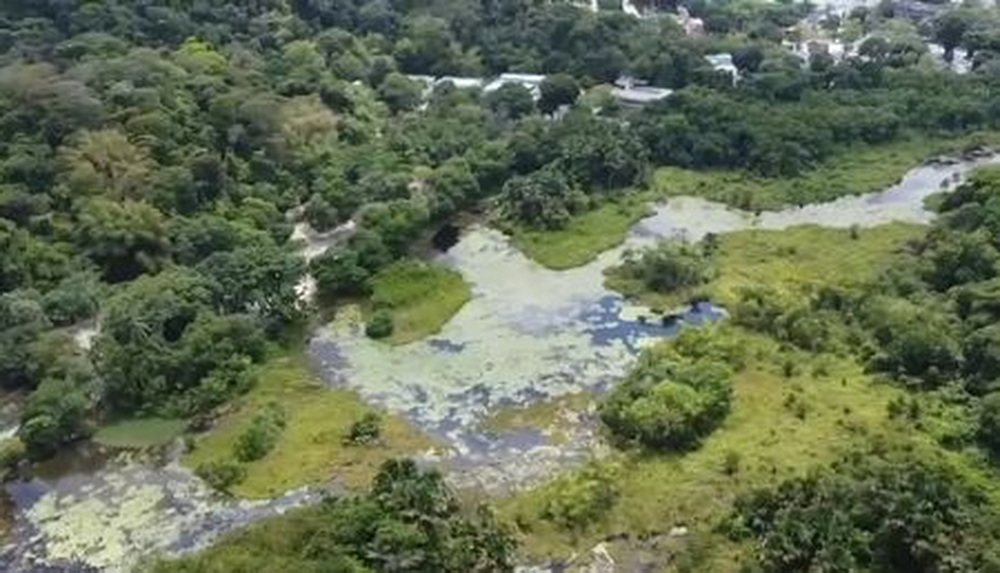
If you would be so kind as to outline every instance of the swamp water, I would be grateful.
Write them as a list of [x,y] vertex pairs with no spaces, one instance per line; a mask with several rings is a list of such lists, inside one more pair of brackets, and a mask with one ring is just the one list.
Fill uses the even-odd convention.
[[[435,258],[460,272],[472,286],[473,298],[434,337],[395,348],[366,339],[360,324],[349,316],[317,331],[309,345],[309,356],[325,380],[357,390],[369,402],[404,414],[424,430],[442,439],[447,447],[439,456],[452,483],[499,491],[534,482],[590,454],[593,426],[584,413],[567,443],[551,446],[537,430],[494,435],[479,428],[491,411],[588,390],[599,391],[626,372],[643,345],[673,332],[684,324],[717,318],[722,312],[708,304],[689,308],[677,325],[639,320],[643,312],[602,287],[603,269],[616,263],[624,250],[654,243],[658,238],[676,236],[696,240],[708,234],[751,228],[779,229],[806,223],[836,227],[873,226],[894,221],[927,222],[933,217],[922,205],[927,196],[956,184],[967,170],[982,164],[1000,162],[1000,156],[913,169],[899,184],[881,192],[755,216],[698,198],[677,198],[657,207],[653,215],[637,223],[625,243],[584,266],[564,271],[547,270],[524,257],[499,232],[477,225],[466,230],[448,251]],[[255,519],[315,500],[321,492],[303,489],[263,502],[218,500],[201,481],[177,463],[177,451],[155,458],[97,453],[85,447],[60,468],[6,484],[11,531],[0,554],[1,571],[126,571],[143,553],[188,551]],[[305,253],[312,258],[336,242],[324,237],[323,244],[307,244]]]

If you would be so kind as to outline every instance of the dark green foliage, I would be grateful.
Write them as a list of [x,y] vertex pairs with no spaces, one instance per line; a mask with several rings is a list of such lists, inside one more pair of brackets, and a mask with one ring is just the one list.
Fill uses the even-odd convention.
[[213,284],[206,278],[188,270],[178,270],[136,280],[110,301],[95,348],[97,367],[104,380],[109,405],[121,412],[195,413],[216,406],[233,394],[247,390],[250,382],[247,372],[249,365],[263,357],[264,342],[258,321],[250,315],[218,315],[212,310]]
[[582,194],[572,189],[562,176],[552,171],[542,170],[527,176],[512,178],[505,183],[499,202],[502,214],[506,218],[537,228],[557,229],[566,225],[572,213],[581,208],[584,198]]
[[712,278],[713,274],[710,258],[704,254],[704,250],[682,241],[669,240],[660,242],[656,247],[641,251],[629,251],[624,257],[621,272],[628,278],[640,281],[648,288],[656,292],[669,293],[685,288],[698,286],[708,282]]
[[102,289],[96,277],[88,273],[81,273],[67,277],[42,297],[42,304],[46,314],[52,323],[59,326],[66,326],[95,316],[97,312]]
[[515,543],[509,532],[499,524],[487,507],[481,507],[472,514],[461,511],[457,500],[437,472],[420,470],[413,461],[386,461],[366,494],[338,499],[332,498],[317,506],[293,511],[227,538],[206,553],[155,565],[152,571],[192,573],[239,570],[269,564],[278,570],[293,566],[296,571],[331,571],[359,573],[373,571],[431,571],[445,573],[500,573],[513,571]]
[[37,359],[36,344],[44,333],[51,325],[42,307],[37,293],[32,291],[15,291],[0,295],[0,383],[7,388],[33,387],[40,382],[39,372],[43,366]]
[[634,369],[612,392],[600,406],[601,418],[615,436],[627,442],[635,442],[654,449],[681,450],[692,448],[719,425],[729,413],[732,399],[731,370],[741,363],[734,348],[728,348],[723,336],[713,333],[684,333],[677,344],[657,347],[645,352]]
[[909,573],[948,571],[981,571],[984,564],[982,550],[992,535],[985,532],[978,504],[982,501],[959,477],[931,462],[905,456],[887,459],[866,455],[849,459],[831,468],[803,478],[793,478],[772,489],[761,490],[737,501],[732,530],[736,537],[749,537],[755,540],[756,558],[763,571],[787,572],[867,570],[871,571]]
[[243,248],[211,255],[198,265],[198,270],[212,281],[215,304],[223,313],[239,313],[254,314],[276,326],[285,326],[299,317],[296,287],[304,270],[304,265],[299,258],[288,252],[274,247],[257,247],[253,248]]
[[352,425],[348,433],[345,437],[345,441],[349,444],[354,445],[369,445],[378,441],[380,437],[382,421],[380,416],[374,412],[368,412],[359,420]]
[[546,78],[542,83],[540,87],[541,96],[538,105],[540,110],[544,113],[550,114],[557,110],[560,106],[574,104],[580,92],[579,86],[574,78],[568,74],[560,73]]
[[532,113],[535,108],[535,103],[529,90],[518,84],[511,83],[503,85],[495,91],[487,95],[485,100],[490,109],[501,118],[515,121]]
[[245,469],[239,464],[233,461],[218,461],[214,462],[207,462],[198,466],[195,470],[196,475],[202,479],[210,486],[214,489],[220,492],[227,493],[232,487],[245,479],[246,473]]
[[994,456],[1000,456],[1000,392],[994,392],[985,396],[980,403],[979,426],[979,430],[978,434],[981,442]]
[[379,308],[374,311],[365,326],[365,334],[371,338],[378,339],[385,338],[391,335],[394,329],[393,318],[391,310],[383,308]]

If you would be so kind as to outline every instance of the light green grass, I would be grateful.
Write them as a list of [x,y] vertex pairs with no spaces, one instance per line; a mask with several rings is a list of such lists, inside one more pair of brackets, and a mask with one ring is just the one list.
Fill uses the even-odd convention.
[[[502,501],[501,514],[518,525],[527,554],[534,559],[553,558],[583,551],[616,532],[629,531],[631,540],[612,543],[612,555],[637,555],[650,550],[638,537],[662,535],[675,526],[686,526],[701,543],[704,560],[692,571],[735,572],[746,562],[747,548],[729,540],[716,528],[731,510],[733,500],[741,494],[833,462],[849,450],[867,443],[875,436],[915,442],[940,451],[929,436],[887,419],[887,404],[903,391],[872,380],[853,358],[791,350],[764,335],[730,326],[746,351],[748,366],[735,375],[733,409],[726,422],[691,453],[662,455],[618,451],[608,461],[622,464],[619,500],[610,514],[583,533],[568,533],[543,518],[541,513],[558,482]],[[916,225],[894,224],[856,232],[812,226],[797,227],[781,231],[748,230],[719,236],[715,279],[697,290],[726,305],[743,286],[764,286],[799,297],[813,284],[859,285],[875,278],[910,240],[920,236],[926,228]],[[669,308],[681,295],[655,295],[626,280],[625,288],[651,306]],[[728,476],[723,468],[732,451],[740,458],[740,470]],[[669,551],[683,552],[688,540],[671,540]],[[664,564],[666,547],[654,550],[654,561]],[[788,404],[789,396],[804,406],[805,416]],[[785,363],[794,364],[794,372],[786,377]],[[614,287],[617,280],[613,270],[608,279]]]
[[743,171],[731,170],[696,171],[672,167],[659,168],[654,175],[656,193],[666,196],[693,195],[725,203],[744,210],[774,210],[785,206],[827,201],[843,196],[877,191],[893,185],[908,171],[932,156],[958,152],[977,145],[995,145],[1000,143],[1000,133],[988,132],[953,138],[913,138],[878,146],[864,146],[846,150],[830,158],[818,167],[799,176],[787,178],[764,178]]
[[[634,537],[666,532],[681,524],[696,533],[712,535],[712,562],[704,571],[738,571],[738,566],[732,555],[742,549],[712,532],[738,494],[796,475],[834,460],[873,433],[893,432],[886,415],[887,402],[899,391],[872,383],[855,363],[830,356],[816,357],[802,353],[782,354],[775,343],[759,335],[742,333],[743,341],[753,357],[747,369],[734,377],[734,408],[722,427],[711,434],[697,451],[680,455],[619,454],[613,459],[622,464],[620,487],[622,496],[608,516],[582,535],[564,532],[540,516],[548,498],[555,493],[547,486],[501,501],[501,514],[519,525],[527,554],[536,559],[563,556],[588,548],[615,532],[629,531]],[[741,457],[740,470],[731,477],[723,471],[725,457],[734,451]],[[805,419],[801,419],[784,402],[793,394],[808,407]],[[789,358],[800,364],[799,374],[785,379],[779,365]]]
[[106,426],[99,428],[93,437],[93,441],[106,446],[118,448],[142,448],[162,445],[170,442],[182,434],[186,427],[186,421],[178,419],[144,418],[138,419],[122,420]]
[[209,432],[197,438],[194,449],[182,461],[192,469],[202,462],[232,459],[234,443],[258,412],[276,402],[287,415],[287,423],[275,447],[262,459],[246,464],[247,478],[232,490],[235,495],[251,498],[271,497],[300,486],[323,484],[335,478],[348,487],[363,487],[377,471],[380,464],[387,459],[415,454],[433,445],[429,439],[397,416],[384,414],[381,444],[363,447],[345,445],[342,440],[352,424],[371,410],[354,392],[329,388],[323,385],[309,369],[304,356],[283,356],[270,361],[259,369],[257,384],[248,394],[236,400],[231,411]]
[[506,230],[511,235],[513,244],[529,258],[548,268],[562,270],[583,265],[593,260],[601,253],[622,243],[633,225],[639,220],[651,213],[646,194],[632,194],[615,201],[609,201],[596,208],[573,217],[564,229],[549,231],[536,230],[517,225],[511,225]]
[[619,266],[606,271],[606,285],[653,308],[664,309],[672,308],[694,296],[706,296],[723,306],[736,300],[740,288],[751,286],[766,286],[781,292],[801,291],[807,286],[826,284],[845,286],[859,285],[871,281],[890,264],[907,243],[922,236],[926,229],[920,225],[897,223],[857,231],[854,239],[850,230],[807,225],[781,230],[746,230],[718,236],[719,248],[713,258],[716,276],[709,284],[673,293],[658,293],[647,290],[639,281],[624,276]]
[[404,260],[396,263],[379,272],[372,281],[372,307],[385,306],[391,309],[394,328],[392,335],[385,340],[392,344],[404,344],[418,340],[438,332],[444,325],[471,297],[471,289],[459,273],[435,264],[412,260]]

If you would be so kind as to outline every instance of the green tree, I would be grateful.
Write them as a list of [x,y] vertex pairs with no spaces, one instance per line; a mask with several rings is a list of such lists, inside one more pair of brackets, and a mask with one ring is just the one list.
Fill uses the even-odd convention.
[[703,250],[683,241],[667,240],[659,243],[656,247],[641,251],[631,251],[625,254],[621,270],[627,277],[641,281],[648,288],[657,292],[670,293],[685,288],[698,286],[706,283],[714,276],[710,260],[705,255]]
[[583,202],[583,196],[571,188],[563,176],[554,170],[541,170],[527,176],[511,178],[505,183],[499,201],[500,211],[504,218],[538,228],[557,229],[566,225],[572,213],[579,210]]
[[384,102],[394,114],[415,109],[421,103],[423,87],[419,82],[412,80],[401,74],[390,72],[378,87],[377,91],[380,100]]
[[506,83],[495,91],[490,93],[485,96],[486,105],[500,118],[515,121],[534,112],[535,102],[529,90],[520,84],[512,83]]
[[105,278],[113,282],[130,280],[145,272],[154,272],[160,269],[168,259],[170,248],[165,218],[160,212],[146,203],[129,201],[119,203],[98,198],[86,201],[80,212],[76,240],[82,249],[101,269]]
[[560,107],[564,105],[572,105],[576,100],[580,93],[580,89],[579,85],[573,77],[567,74],[555,74],[546,78],[540,85],[540,98],[538,102],[538,107],[543,113],[550,114],[554,112]]

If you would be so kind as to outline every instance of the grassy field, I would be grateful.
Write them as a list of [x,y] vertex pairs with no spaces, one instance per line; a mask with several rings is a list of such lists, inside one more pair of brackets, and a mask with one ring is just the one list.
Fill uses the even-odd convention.
[[349,487],[365,486],[385,459],[415,454],[432,446],[429,439],[400,418],[384,414],[381,444],[363,447],[345,445],[342,440],[352,424],[371,409],[352,391],[328,389],[312,374],[302,356],[284,356],[271,360],[260,368],[257,384],[251,392],[237,400],[231,412],[224,416],[214,428],[196,439],[194,450],[184,457],[184,463],[193,468],[205,461],[232,459],[234,443],[257,414],[273,403],[279,404],[287,416],[287,423],[275,447],[262,459],[246,464],[247,478],[233,489],[234,494],[250,498],[270,497],[300,486],[321,484],[335,477]]
[[574,217],[566,228],[554,231],[541,231],[513,225],[505,230],[511,235],[514,245],[531,259],[548,268],[560,270],[581,266],[591,261],[601,253],[620,244],[625,238],[629,230],[637,221],[650,213],[647,194],[631,194],[619,200],[606,202],[597,208]]
[[[703,571],[736,571],[739,563],[731,557],[736,549],[723,537],[713,533],[713,529],[730,508],[735,495],[801,473],[814,466],[830,462],[871,434],[893,432],[886,414],[886,404],[899,391],[872,383],[853,362],[829,356],[820,357],[780,351],[773,341],[746,332],[744,341],[754,357],[746,370],[736,375],[734,407],[724,426],[711,435],[698,450],[684,455],[644,455],[640,453],[620,454],[613,460],[622,465],[620,484],[622,495],[612,512],[583,534],[565,532],[543,518],[540,511],[555,492],[547,486],[501,502],[501,514],[519,525],[527,553],[536,558],[564,556],[586,548],[615,533],[629,530],[633,537],[665,533],[675,526],[683,526],[695,533],[712,537],[713,561]],[[793,360],[800,366],[798,374],[786,378],[780,366],[785,360]],[[739,470],[732,476],[723,470],[727,456],[739,456]]]
[[665,309],[672,308],[695,296],[706,296],[723,305],[733,300],[742,286],[767,285],[780,291],[798,290],[809,285],[830,284],[848,286],[869,281],[885,268],[908,242],[921,236],[926,229],[918,225],[899,223],[854,231],[807,225],[779,231],[767,230],[746,230],[719,236],[719,248],[713,259],[717,276],[708,284],[674,293],[665,294],[648,291],[640,282],[624,276],[618,267],[606,270],[606,285],[653,308]]
[[[767,336],[733,328],[749,358],[746,368],[735,375],[733,410],[721,428],[710,435],[698,449],[686,454],[662,455],[620,451],[601,463],[618,463],[620,497],[611,513],[583,532],[568,532],[544,518],[543,510],[565,485],[561,481],[501,501],[501,514],[517,525],[527,554],[536,559],[555,558],[586,550],[602,540],[627,531],[631,536],[610,544],[613,556],[638,560],[644,553],[661,568],[667,555],[676,554],[675,570],[735,572],[745,563],[746,549],[720,534],[717,527],[729,512],[735,496],[833,462],[852,448],[868,443],[876,436],[895,441],[912,441],[940,451],[929,435],[887,418],[887,404],[904,391],[873,380],[852,357],[808,353],[783,346]],[[742,285],[764,285],[794,296],[812,284],[857,284],[873,279],[906,243],[926,230],[916,225],[894,224],[858,232],[855,238],[850,231],[807,226],[780,231],[745,231],[719,236],[716,279],[700,289],[725,305]],[[652,296],[634,283],[626,289],[652,306],[670,307],[670,297]],[[682,540],[666,538],[665,533],[681,525],[692,533]],[[725,467],[738,459],[738,470],[729,474]],[[642,538],[660,540],[655,548]],[[623,563],[624,569],[641,564]],[[615,283],[614,271],[608,281]]]
[[654,177],[654,187],[659,194],[666,196],[693,195],[721,202],[749,211],[778,209],[790,205],[827,201],[843,196],[876,191],[891,186],[909,170],[935,155],[958,152],[977,145],[995,145],[1000,143],[1000,133],[980,133],[952,139],[937,139],[915,138],[880,146],[859,147],[836,155],[820,166],[797,177],[785,178],[765,178],[744,172],[732,170],[696,171],[672,167],[658,169]]
[[142,448],[166,444],[178,437],[183,433],[187,425],[185,420],[154,418],[122,420],[99,428],[93,437],[93,441],[106,446],[120,448]]
[[406,344],[438,332],[443,326],[471,297],[471,290],[459,273],[434,264],[411,260],[404,260],[391,265],[377,274],[372,281],[373,292],[371,302],[373,307],[385,306],[391,309],[394,328],[392,335],[386,341],[392,344]]

